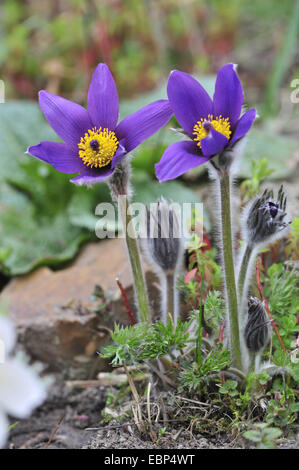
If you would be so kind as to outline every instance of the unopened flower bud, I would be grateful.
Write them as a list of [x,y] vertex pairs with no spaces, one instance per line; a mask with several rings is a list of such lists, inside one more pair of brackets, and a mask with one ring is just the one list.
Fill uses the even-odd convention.
[[156,204],[151,209],[147,209],[147,238],[146,242],[148,255],[154,263],[158,265],[164,272],[173,272],[182,258],[183,250],[180,222],[174,205],[169,204],[165,199],[160,198]]
[[257,197],[250,205],[246,211],[245,224],[245,237],[248,244],[252,246],[256,244],[263,243],[271,240],[282,234],[282,232],[291,222],[285,220],[287,216],[286,209],[286,197],[283,191],[282,185],[275,200],[272,191],[266,189],[262,195]]
[[262,301],[255,297],[250,297],[248,303],[248,315],[247,322],[245,327],[244,334],[245,342],[247,347],[250,352],[257,353],[263,349],[268,343],[270,335],[270,321],[267,315],[264,305]]
[[170,204],[161,197],[156,204],[151,204],[151,208],[147,210],[146,216],[147,230],[147,237],[144,241],[144,247],[148,260],[154,268],[159,279],[161,294],[161,319],[166,326],[169,313],[172,317],[175,325],[179,316],[179,298],[176,286],[177,277],[181,268],[184,250],[179,213],[179,206],[176,204]]

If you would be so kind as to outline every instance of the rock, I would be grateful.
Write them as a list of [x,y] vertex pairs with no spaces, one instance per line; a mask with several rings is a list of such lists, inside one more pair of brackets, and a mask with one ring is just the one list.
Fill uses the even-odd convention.
[[[111,239],[86,245],[71,267],[58,271],[53,271],[45,267],[40,268],[32,273],[12,280],[2,291],[0,300],[9,306],[9,312],[19,332],[19,340],[29,355],[49,365],[52,369],[65,371],[66,376],[70,378],[91,378],[100,370],[109,370],[108,361],[99,358],[97,354],[98,349],[110,341],[109,328],[113,327],[114,322],[130,324],[115,278],[120,279],[127,294],[134,315],[135,312],[132,279],[125,246],[124,239]],[[100,286],[105,295],[104,299],[90,299],[96,284]],[[154,279],[149,271],[147,277],[152,285]],[[153,298],[158,298],[157,291]]]

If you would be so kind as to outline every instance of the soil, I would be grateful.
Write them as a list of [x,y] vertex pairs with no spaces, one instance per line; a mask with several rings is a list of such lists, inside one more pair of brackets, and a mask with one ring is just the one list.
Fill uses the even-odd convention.
[[[153,443],[148,432],[141,434],[134,424],[134,420],[130,417],[123,425],[113,419],[106,425],[101,423],[102,419],[101,413],[105,406],[108,393],[114,392],[112,386],[89,386],[84,389],[67,381],[56,375],[52,384],[49,388],[47,401],[32,414],[31,418],[21,421],[11,430],[7,447],[11,449],[147,449],[231,449],[250,448],[249,444],[242,437],[220,432],[215,425],[214,431],[201,434],[192,430],[192,423],[186,424],[168,424],[166,432]],[[298,437],[289,437],[278,444],[277,448],[299,448]],[[165,394],[165,398],[169,395]]]
[[[80,449],[82,446],[87,445],[91,437],[90,433],[83,430],[88,427],[94,427],[99,426],[101,415],[101,411],[105,404],[107,393],[107,388],[101,387],[83,389],[71,386],[56,375],[55,381],[49,388],[47,401],[35,411],[29,419],[22,420],[18,424],[10,433],[8,447],[14,449],[40,449],[44,448],[55,449]],[[51,438],[53,432],[56,432],[52,439]]]
[[[213,438],[207,438],[200,435],[192,436],[189,432],[183,431],[178,435],[179,430],[174,430],[166,437],[162,438],[157,445],[149,441],[143,441],[137,436],[131,436],[126,432],[118,430],[108,430],[110,431],[101,430],[90,442],[86,448],[91,449],[236,449],[253,448],[242,439],[234,440],[231,436],[223,434]],[[277,448],[284,449],[299,449],[298,440],[295,438],[289,438],[277,445]]]

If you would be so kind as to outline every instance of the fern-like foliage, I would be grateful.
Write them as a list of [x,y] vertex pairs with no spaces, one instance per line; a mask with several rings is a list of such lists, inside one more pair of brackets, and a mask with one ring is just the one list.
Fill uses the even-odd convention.
[[[280,334],[283,340],[285,345],[288,350],[292,349],[292,344],[299,330],[299,326],[297,324],[297,317],[299,310],[299,299],[298,278],[296,272],[285,268],[285,266],[281,263],[274,264],[268,269],[267,274],[265,290],[265,295],[269,302],[270,310],[278,325]],[[276,342],[275,336],[274,341]]]
[[136,364],[148,360],[152,360],[165,355],[175,350],[180,350],[185,347],[189,338],[187,330],[190,322],[182,322],[179,317],[176,328],[175,328],[170,318],[166,326],[160,321],[152,325],[142,323],[127,327],[120,326],[116,324],[111,334],[113,344],[108,346],[100,353],[101,357],[108,358],[114,356],[112,360],[112,365],[120,365],[124,363],[129,364]]
[[199,363],[190,363],[184,364],[185,368],[180,374],[179,379],[181,385],[180,389],[188,388],[189,392],[198,392],[203,384],[209,382],[213,376],[218,375],[222,371],[230,366],[230,354],[229,350],[225,349],[220,345],[218,349],[210,352],[207,356],[202,356],[202,361]]

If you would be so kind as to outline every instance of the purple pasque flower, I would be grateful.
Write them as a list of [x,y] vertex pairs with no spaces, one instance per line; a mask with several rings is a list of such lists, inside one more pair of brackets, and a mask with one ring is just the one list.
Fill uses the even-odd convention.
[[156,175],[160,181],[174,179],[189,170],[206,162],[216,155],[221,153],[224,149],[233,147],[238,140],[244,137],[251,127],[256,115],[256,109],[250,109],[240,118],[243,101],[243,93],[241,84],[233,64],[227,64],[218,71],[213,101],[203,87],[192,76],[176,70],[171,73],[168,82],[167,92],[172,109],[179,123],[191,140],[180,141],[169,146],[164,153],[160,161],[156,166]]
[[89,185],[106,179],[111,176],[116,165],[131,151],[156,132],[168,122],[173,114],[168,100],[157,100],[125,118],[118,125],[119,107],[118,94],[114,80],[107,65],[100,63],[93,74],[89,89],[87,102],[88,110],[79,105],[45,91],[39,92],[39,102],[42,110],[49,123],[64,143],[50,142],[44,142],[28,148],[28,153],[50,164],[58,171],[70,174],[80,172],[78,176],[74,177],[70,181],[79,185],[85,184]]

